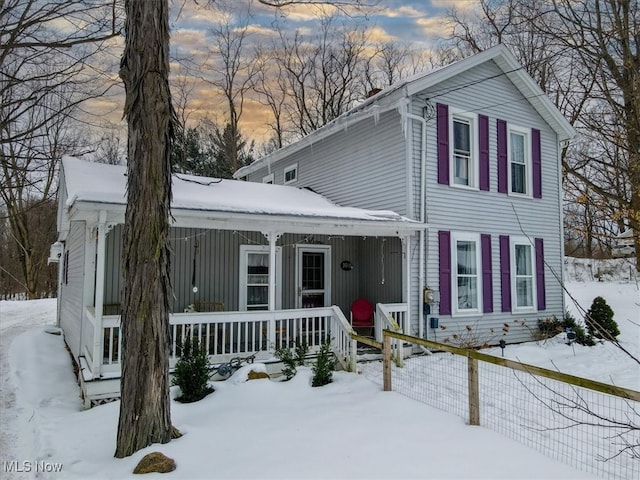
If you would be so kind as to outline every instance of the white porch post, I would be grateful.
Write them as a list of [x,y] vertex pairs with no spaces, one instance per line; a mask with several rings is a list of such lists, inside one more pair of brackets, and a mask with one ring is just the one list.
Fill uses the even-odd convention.
[[274,232],[263,232],[263,234],[269,242],[269,286],[268,311],[274,311],[276,306],[276,270],[277,266],[276,259],[276,244],[281,235],[280,233]]
[[[263,234],[269,242],[269,285],[268,310],[271,312],[275,311],[276,307],[276,270],[277,266],[276,259],[276,242],[282,234],[275,232],[263,232]],[[269,337],[273,343],[276,341],[276,326],[274,317],[271,317],[269,321]]]
[[103,329],[102,324],[104,297],[104,283],[105,271],[106,249],[106,233],[107,229],[106,222],[106,211],[102,210],[99,215],[96,259],[95,280],[95,298],[94,302],[95,312],[95,322],[93,348],[93,367],[92,369],[94,376],[99,375],[102,362],[102,349]]
[[[405,325],[410,328],[412,322],[411,321],[414,313],[411,298],[412,287],[411,282],[411,257],[410,252],[411,238],[408,236],[403,236],[401,239],[403,264],[402,262],[403,278],[403,303],[407,304],[408,309],[407,312],[407,317],[405,320]],[[410,335],[412,331],[406,331],[402,333]],[[420,312],[417,312],[418,320],[420,316]],[[420,291],[417,295],[421,295]]]

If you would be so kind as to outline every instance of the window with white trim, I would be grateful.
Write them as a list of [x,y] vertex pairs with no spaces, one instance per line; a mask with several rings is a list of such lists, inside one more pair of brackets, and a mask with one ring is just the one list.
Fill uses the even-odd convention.
[[295,182],[297,179],[297,170],[298,166],[297,163],[284,168],[284,183],[287,184]]
[[530,137],[528,130],[513,126],[509,126],[508,135],[508,144],[509,186],[509,192],[514,194],[531,195],[532,187],[532,175]]
[[[239,310],[243,311],[260,310],[268,310],[269,302],[269,290],[272,287],[269,282],[270,275],[269,268],[270,264],[269,257],[269,246],[259,245],[240,245],[240,258],[239,262],[240,266],[239,289]],[[275,274],[276,280],[276,303],[275,308],[280,308],[281,290],[281,247],[276,247],[276,256],[275,260],[276,270]]]
[[477,115],[471,114],[464,114],[456,112],[455,109],[450,109],[452,112],[450,116],[450,154],[451,164],[450,166],[451,178],[450,184],[453,185],[477,188],[478,184],[478,146],[477,123]]
[[482,311],[481,298],[482,289],[481,286],[481,259],[480,236],[476,234],[452,233],[452,267],[453,313],[463,314],[466,313],[477,313]]
[[269,184],[273,184],[274,182],[274,174],[272,173],[268,175],[263,177],[262,179],[262,183]]
[[513,311],[535,310],[536,288],[535,261],[535,253],[534,248],[530,241],[525,237],[511,237],[510,242],[511,250],[510,254],[511,262]]

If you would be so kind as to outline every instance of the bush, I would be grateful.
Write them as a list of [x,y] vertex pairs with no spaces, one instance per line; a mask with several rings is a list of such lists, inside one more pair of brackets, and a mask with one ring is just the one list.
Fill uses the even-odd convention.
[[596,344],[592,336],[586,333],[584,329],[569,312],[565,312],[563,319],[558,319],[555,315],[551,318],[546,318],[542,320],[538,320],[538,329],[540,333],[540,338],[545,339],[550,338],[562,332],[570,330],[576,334],[576,338],[575,340],[578,344],[586,346],[592,346]]
[[287,380],[291,379],[297,372],[297,366],[303,366],[305,363],[305,358],[308,352],[309,348],[307,343],[302,341],[297,341],[293,352],[290,348],[278,347],[275,351],[275,356],[283,362],[282,374],[286,377]]
[[335,368],[335,361],[331,347],[330,338],[327,337],[323,342],[320,349],[316,360],[312,368],[314,374],[312,380],[312,387],[324,386],[332,382],[332,374]]
[[603,297],[598,296],[594,300],[587,314],[586,322],[589,333],[595,337],[607,340],[614,340],[620,333],[618,326],[614,319],[614,312]]
[[182,355],[176,364],[173,377],[172,384],[180,387],[181,392],[181,396],[175,399],[181,402],[186,403],[198,401],[215,390],[208,385],[210,374],[211,366],[207,352],[201,349],[198,339],[192,339],[187,337],[182,346]]

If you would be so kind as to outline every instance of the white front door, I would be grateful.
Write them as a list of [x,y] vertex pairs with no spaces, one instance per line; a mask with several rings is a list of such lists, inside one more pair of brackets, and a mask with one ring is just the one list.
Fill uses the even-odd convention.
[[[268,310],[269,302],[269,246],[257,245],[240,245],[240,259],[239,310],[243,311],[248,310]],[[276,286],[276,309],[281,309],[281,247],[276,247]]]
[[331,305],[330,291],[330,281],[331,277],[330,264],[330,246],[322,245],[296,245],[296,274],[297,308],[304,308],[323,307]]

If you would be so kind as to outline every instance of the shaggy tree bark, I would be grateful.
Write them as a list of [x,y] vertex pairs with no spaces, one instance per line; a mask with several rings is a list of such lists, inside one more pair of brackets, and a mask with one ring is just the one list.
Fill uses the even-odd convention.
[[121,459],[153,443],[168,443],[171,439],[170,399],[169,394],[169,337],[170,259],[168,238],[171,191],[170,149],[173,136],[173,114],[168,80],[169,72],[169,41],[168,0],[128,0],[125,5],[126,13],[126,42],[121,64],[120,75],[124,82],[126,94],[125,113],[128,123],[128,196],[125,220],[123,265],[125,282],[121,325],[123,345],[120,412],[115,456]]

